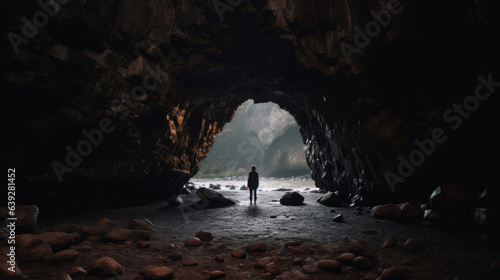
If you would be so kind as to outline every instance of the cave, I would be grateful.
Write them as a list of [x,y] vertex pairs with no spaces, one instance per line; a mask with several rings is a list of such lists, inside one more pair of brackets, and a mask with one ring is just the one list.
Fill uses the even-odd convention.
[[[500,58],[499,3],[491,0],[438,1],[384,0],[373,1],[237,0],[196,1],[161,0],[153,1],[73,0],[21,1],[4,2],[1,11],[0,79],[3,93],[2,112],[3,137],[2,166],[9,177],[0,206],[2,251],[1,279],[97,279],[101,278],[134,279],[331,279],[333,274],[340,279],[497,279],[500,272],[499,233],[500,170],[499,75]],[[250,99],[257,104],[271,102],[291,114],[298,127],[312,186],[308,190],[258,192],[262,202],[249,208],[246,191],[220,190],[235,205],[219,208],[198,207],[198,190],[214,196],[214,189],[192,183],[217,136],[234,117],[238,107]],[[380,246],[388,235],[403,242],[397,246]],[[302,197],[299,206],[281,205],[287,194],[291,200]],[[96,255],[113,257],[95,262],[89,251]],[[216,263],[207,249],[222,257]],[[11,249],[9,241],[17,238],[17,248]],[[234,265],[245,260],[239,271]]]

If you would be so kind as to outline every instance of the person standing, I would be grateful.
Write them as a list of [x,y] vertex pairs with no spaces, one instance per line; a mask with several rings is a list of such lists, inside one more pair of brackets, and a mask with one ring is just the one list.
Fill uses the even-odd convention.
[[252,196],[254,204],[256,204],[257,194],[257,189],[259,185],[259,181],[258,174],[256,171],[256,167],[254,164],[251,168],[252,170],[249,174],[247,185],[250,191],[250,205],[252,205]]

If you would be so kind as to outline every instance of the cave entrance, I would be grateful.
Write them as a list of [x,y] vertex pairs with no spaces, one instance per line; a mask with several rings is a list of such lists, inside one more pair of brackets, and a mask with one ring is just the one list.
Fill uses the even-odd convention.
[[256,165],[261,178],[278,178],[300,180],[310,180],[310,171],[305,158],[304,145],[299,129],[294,117],[274,103],[270,102],[264,103],[256,103],[251,99],[239,106],[231,121],[225,125],[223,131],[217,134],[214,144],[204,160],[200,162],[199,170],[196,179],[207,178],[219,178],[244,180],[250,170],[252,165]]

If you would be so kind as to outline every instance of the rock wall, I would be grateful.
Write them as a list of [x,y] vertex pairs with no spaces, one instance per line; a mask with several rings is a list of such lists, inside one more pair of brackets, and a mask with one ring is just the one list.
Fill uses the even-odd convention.
[[[494,181],[498,170],[498,97],[491,96],[472,117],[464,118],[460,129],[452,129],[442,114],[456,103],[460,104],[481,83],[477,75],[498,77],[498,3],[494,1],[402,1],[400,5],[390,5],[391,1],[323,1],[287,0],[245,1],[220,15],[210,1],[120,1],[74,0],[45,8],[32,1],[12,1],[2,7],[0,25],[2,29],[0,56],[2,64],[0,75],[6,102],[2,102],[2,125],[10,133],[2,153],[2,164],[17,168],[18,178],[27,188],[18,198],[28,203],[40,203],[62,197],[79,202],[114,201],[119,204],[131,201],[158,199],[175,193],[197,172],[199,161],[205,157],[216,135],[231,118],[239,105],[250,98],[258,102],[272,101],[289,111],[297,119],[307,151],[307,160],[318,187],[362,196],[373,202],[395,200],[428,192],[441,180],[481,185]],[[407,178],[391,187],[386,179],[386,170],[398,174],[399,154],[406,158],[415,148],[414,139],[430,138],[434,128],[445,128],[449,138]],[[378,20],[387,22],[386,27],[374,28],[375,17],[382,9],[391,10]],[[51,14],[46,20],[35,17],[41,10]]]

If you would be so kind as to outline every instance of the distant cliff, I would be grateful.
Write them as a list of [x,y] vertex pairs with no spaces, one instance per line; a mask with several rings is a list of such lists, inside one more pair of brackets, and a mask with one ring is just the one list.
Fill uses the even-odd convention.
[[198,176],[223,176],[244,175],[249,172],[251,165],[256,165],[259,173],[263,176],[285,177],[309,174],[310,170],[305,160],[304,145],[297,125],[291,115],[274,103],[264,103],[254,104],[253,100],[249,100],[241,105],[230,123],[226,124],[223,131],[216,135],[216,140],[206,159],[201,162]]

